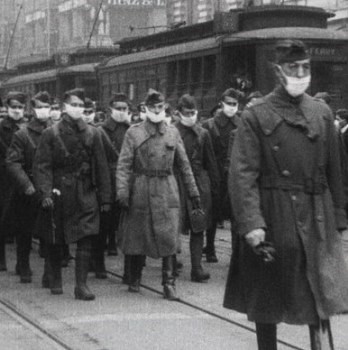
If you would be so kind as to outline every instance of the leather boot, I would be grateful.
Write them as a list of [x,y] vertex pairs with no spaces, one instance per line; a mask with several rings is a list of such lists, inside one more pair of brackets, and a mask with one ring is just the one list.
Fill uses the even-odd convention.
[[330,321],[328,320],[320,320],[318,325],[311,325],[309,326],[311,346],[311,350],[334,350],[333,338],[331,328]]
[[105,266],[104,247],[105,249],[104,243],[99,235],[96,235],[94,239],[94,245],[92,253],[92,259],[94,263],[94,267],[95,275],[97,279],[105,279],[107,278],[107,274]]
[[48,260],[49,267],[51,271],[51,275],[50,286],[51,294],[56,295],[58,295],[63,294],[62,283],[62,269],[61,265],[62,255],[62,249],[60,245],[50,245],[48,248]]
[[162,258],[162,282],[163,288],[164,298],[169,300],[172,301],[179,300],[179,299],[176,294],[175,284],[174,267],[174,261],[173,256],[170,256]]
[[144,264],[144,259],[145,257],[141,255],[131,255],[133,256],[129,256],[130,261],[130,265],[129,272],[130,272],[129,285],[128,291],[134,293],[139,293],[140,289],[141,278],[143,266]]
[[203,236],[203,232],[199,232],[201,233],[191,233],[190,240],[191,265],[192,269],[191,270],[191,281],[196,282],[202,282],[207,280],[211,277],[209,273],[204,271],[201,264],[202,257],[203,241],[204,237]]
[[52,270],[49,261],[48,257],[46,257],[44,263],[44,272],[42,278],[42,288],[50,288],[52,281],[53,277],[52,276]]
[[76,286],[74,291],[75,299],[87,301],[95,300],[95,295],[90,291],[86,283],[91,256],[91,242],[89,237],[85,238],[78,242],[76,251],[75,266],[75,270]]
[[19,262],[17,261],[17,265],[19,263],[19,268],[20,282],[23,283],[31,283],[32,281],[32,272],[30,268],[30,261],[31,239],[31,234],[26,232],[22,232],[22,236],[18,237],[17,243],[17,247]]
[[6,256],[6,251],[5,240],[2,236],[0,239],[0,271],[7,271]]
[[214,263],[218,262],[218,260],[216,256],[215,248],[215,244],[216,228],[217,222],[213,223],[212,227],[207,230],[206,233],[206,247],[204,247],[203,252],[206,256],[206,261],[210,263]]
[[130,280],[131,270],[130,272],[131,256],[129,255],[125,255],[124,258],[124,273],[122,279],[122,283],[125,284],[130,284]]
[[276,324],[268,324],[256,323],[256,332],[257,336],[258,350],[277,350],[277,331]]

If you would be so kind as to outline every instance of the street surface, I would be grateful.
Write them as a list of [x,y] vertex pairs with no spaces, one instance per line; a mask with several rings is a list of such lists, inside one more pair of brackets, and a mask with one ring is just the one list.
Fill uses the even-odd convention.
[[[226,276],[229,263],[230,249],[230,235],[228,229],[219,230],[217,237],[217,252],[219,264],[203,264],[212,276],[208,283],[191,283],[190,278],[190,268],[187,236],[183,236],[182,242],[183,252],[179,257],[184,263],[184,269],[177,282],[178,293],[183,301],[192,305],[164,300],[162,296],[143,287],[140,294],[130,294],[117,276],[111,276],[106,280],[96,280],[91,272],[89,279],[90,288],[98,298],[93,302],[76,301],[73,296],[74,280],[74,263],[70,262],[69,267],[63,270],[64,295],[60,296],[52,296],[48,290],[41,288],[41,277],[43,269],[43,260],[37,255],[37,246],[33,244],[32,265],[34,271],[33,284],[19,284],[19,277],[14,275],[15,259],[14,245],[7,245],[9,271],[0,273],[0,299],[9,303],[29,317],[43,328],[68,344],[71,349],[84,350],[113,350],[134,349],[183,350],[187,349],[204,350],[219,349],[255,350],[256,346],[255,334],[239,325],[253,328],[244,315],[224,309],[222,303]],[[55,349],[55,345],[33,329],[0,306],[0,349],[28,350]],[[280,325],[279,330],[279,339],[294,346],[293,349],[309,349],[309,339],[307,327]],[[336,350],[348,350],[348,315],[333,317],[332,322]],[[143,274],[143,284],[161,292],[161,261],[148,259]],[[123,274],[123,257],[107,257],[107,269],[119,275]],[[348,264],[348,232],[345,232],[343,241]],[[288,345],[279,344],[278,350],[292,349]],[[238,323],[232,325],[228,320]],[[191,306],[200,307],[202,311]],[[222,318],[217,318],[214,313]]]

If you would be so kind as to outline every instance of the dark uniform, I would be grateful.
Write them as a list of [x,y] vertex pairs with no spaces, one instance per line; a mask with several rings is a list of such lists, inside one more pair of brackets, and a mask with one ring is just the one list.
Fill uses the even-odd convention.
[[217,162],[220,179],[220,203],[216,206],[214,214],[213,224],[211,228],[207,230],[206,236],[207,242],[204,251],[207,256],[207,260],[212,262],[217,261],[215,253],[215,239],[217,222],[223,220],[231,219],[231,210],[227,186],[227,181],[230,156],[229,151],[231,143],[230,144],[231,134],[235,133],[240,123],[240,117],[238,113],[231,117],[229,117],[220,109],[213,118],[208,120],[201,125],[208,130],[211,138]]
[[[51,229],[49,233],[43,232],[45,238],[50,244],[49,254],[54,276],[54,282],[51,291],[61,293],[61,273],[59,244],[77,242],[76,261],[76,280],[75,297],[79,299],[88,300],[94,299],[94,295],[88,290],[86,282],[91,252],[91,237],[99,233],[99,203],[104,204],[110,203],[111,199],[110,177],[106,175],[109,170],[100,135],[96,128],[89,126],[80,118],[76,120],[72,119],[67,113],[63,113],[62,120],[54,126],[49,128],[44,132],[35,157],[33,170],[35,183],[39,192],[43,199],[54,198],[53,192],[57,193],[53,211],[46,209],[46,214]],[[81,102],[85,97],[79,88],[66,93],[66,100],[69,101],[69,96],[77,96]],[[43,218],[45,213],[43,209]]]
[[[15,132],[19,130],[22,120],[16,121],[7,115],[4,119],[0,121],[0,271],[6,270],[5,243],[6,236],[12,236],[14,233],[14,222],[13,211],[11,207],[14,203],[13,199],[13,185],[7,172],[6,165],[6,160],[7,150],[11,143],[12,138]],[[10,92],[7,97],[7,105],[11,99],[17,100],[24,104],[27,96],[20,92]]]
[[[309,324],[311,328],[312,349],[322,349],[317,331],[322,330],[330,343],[330,332],[327,320],[331,315],[348,310],[348,274],[343,255],[341,237],[338,231],[346,227],[338,144],[331,111],[326,105],[304,94],[294,98],[280,85],[273,92],[244,111],[232,152],[229,180],[229,187],[239,240],[234,247],[224,300],[224,306],[247,314],[249,320],[256,321],[259,349],[276,349],[276,323],[283,322],[294,324]],[[251,245],[250,234],[259,233],[261,228],[265,233],[265,240],[273,244],[276,252],[275,261],[266,265]],[[301,55],[297,62],[303,62]],[[303,47],[296,43],[296,47]]]

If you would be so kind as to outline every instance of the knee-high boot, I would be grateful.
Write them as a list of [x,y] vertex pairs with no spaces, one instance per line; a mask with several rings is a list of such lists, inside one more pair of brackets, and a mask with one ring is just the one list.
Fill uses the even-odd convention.
[[104,254],[105,246],[105,237],[104,237],[100,234],[98,234],[98,235],[94,237],[94,242],[92,252],[92,257],[94,265],[95,275],[97,279],[105,279],[107,278],[107,274],[105,264],[105,258]]
[[216,256],[215,247],[215,238],[216,234],[217,224],[215,221],[210,228],[206,231],[206,245],[203,251],[206,256],[206,258],[207,262],[214,263],[218,262],[218,260]]
[[6,250],[5,241],[4,237],[1,236],[2,235],[0,232],[0,266],[0,271],[5,271],[7,270],[6,257]]
[[56,295],[62,294],[63,293],[62,284],[62,273],[61,269],[62,269],[61,265],[62,255],[62,247],[59,245],[49,245],[47,250],[48,256],[48,262],[51,273],[50,287],[51,293],[51,294]]
[[129,255],[125,255],[124,258],[124,271],[122,279],[122,283],[125,284],[130,284],[131,268],[131,256]]
[[174,261],[173,256],[169,256],[162,258],[162,283],[164,292],[164,298],[173,301],[173,300],[177,300],[179,299],[176,294],[175,284],[174,267]]
[[95,295],[90,291],[86,283],[87,281],[88,270],[91,257],[91,237],[85,237],[77,242],[76,256],[75,261],[75,270],[76,286],[74,292],[76,299],[89,301],[95,299]]
[[318,325],[311,325],[309,326],[311,346],[311,350],[334,350],[333,337],[332,335],[330,321],[328,320],[320,320]]
[[42,288],[50,288],[51,286],[53,277],[52,276],[52,270],[49,259],[50,258],[46,257],[44,259],[44,271],[42,277]]
[[192,269],[191,270],[191,280],[194,282],[201,282],[209,279],[210,278],[210,274],[209,273],[204,271],[201,264],[202,258],[203,241],[204,237],[203,236],[203,232],[197,233],[192,233],[191,231],[190,242],[191,264]]
[[145,256],[141,255],[131,255],[133,256],[128,256],[129,262],[129,271],[130,275],[129,276],[129,292],[138,293],[140,290],[140,286],[142,273],[143,265],[144,267]]
[[31,283],[32,279],[32,272],[30,268],[30,261],[31,239],[31,233],[24,230],[17,236],[17,262],[18,270],[20,277],[20,283]]
[[258,350],[277,350],[277,331],[276,324],[270,324],[256,323],[256,332],[257,336]]

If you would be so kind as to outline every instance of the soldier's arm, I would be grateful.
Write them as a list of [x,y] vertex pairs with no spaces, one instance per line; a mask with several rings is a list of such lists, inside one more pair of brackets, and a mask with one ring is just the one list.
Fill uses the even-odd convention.
[[261,210],[260,203],[260,198],[258,182],[260,171],[261,158],[260,145],[258,137],[251,122],[252,116],[248,110],[243,113],[241,126],[238,128],[232,152],[229,170],[228,181],[229,193],[234,215],[238,225],[238,233],[244,235],[258,228],[265,228],[266,226]]
[[33,178],[35,187],[43,199],[52,197],[53,183],[53,148],[52,141],[53,135],[50,127],[49,129],[44,130],[39,144],[34,157],[33,168]]
[[25,156],[24,154],[26,146],[25,138],[21,131],[17,131],[13,136],[10,146],[7,151],[6,164],[7,170],[10,176],[21,193],[24,193],[29,187],[33,185],[31,181],[25,171]]
[[341,230],[345,229],[347,225],[345,209],[345,204],[344,191],[339,151],[338,139],[332,117],[326,119],[328,138],[328,162],[326,171],[326,175],[333,202],[337,229]]
[[94,150],[93,155],[94,153],[94,163],[95,165],[93,170],[91,171],[95,172],[96,178],[96,184],[98,189],[98,193],[101,204],[108,204],[112,202],[111,195],[111,181],[107,157],[106,156],[105,151],[101,137],[101,132],[95,129],[93,129],[94,140],[93,144]]
[[177,132],[177,145],[175,151],[174,166],[178,168],[182,175],[185,186],[190,198],[199,197],[200,195],[198,191],[189,160],[187,156],[183,142],[178,131]]
[[116,194],[117,200],[125,201],[129,201],[130,189],[130,185],[131,179],[133,172],[133,164],[135,156],[135,150],[134,143],[132,139],[131,128],[126,133],[123,142],[119,158],[117,165],[116,176]]

